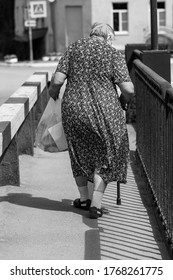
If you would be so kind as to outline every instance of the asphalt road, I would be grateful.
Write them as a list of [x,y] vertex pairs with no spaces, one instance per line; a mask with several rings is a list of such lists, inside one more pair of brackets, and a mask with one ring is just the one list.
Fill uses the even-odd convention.
[[[6,66],[0,65],[0,105],[6,100],[10,97],[10,95],[22,85],[26,80],[28,78],[35,72],[40,71],[50,71],[53,73],[56,67],[56,64],[52,64],[52,66],[38,66],[40,67],[34,66],[35,67],[29,66],[24,66],[26,65],[20,66]],[[171,81],[173,81],[173,61],[171,58]]]
[[10,97],[10,95],[14,93],[14,91],[18,89],[34,72],[43,71],[50,71],[53,73],[55,69],[55,67],[53,66],[40,67],[16,66],[0,66],[0,105],[4,102]]

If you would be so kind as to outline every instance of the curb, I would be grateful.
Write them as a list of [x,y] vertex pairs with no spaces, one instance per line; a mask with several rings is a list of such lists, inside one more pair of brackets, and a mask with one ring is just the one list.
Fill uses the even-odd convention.
[[[35,60],[37,61],[28,61],[12,63],[8,63],[3,61],[0,61],[0,66],[4,66],[11,67],[15,66],[22,67],[24,66],[29,67],[56,67],[59,61],[60,60],[52,61],[45,61],[45,62],[41,60],[39,61]],[[171,57],[170,60],[170,64],[173,64],[173,57]]]
[[22,66],[29,67],[56,67],[58,63],[58,61],[54,61],[50,62],[52,61],[47,62],[39,61],[31,61],[33,62],[28,61],[28,62],[26,61],[24,62],[10,63],[4,62],[0,62],[0,66],[13,67],[24,67]]

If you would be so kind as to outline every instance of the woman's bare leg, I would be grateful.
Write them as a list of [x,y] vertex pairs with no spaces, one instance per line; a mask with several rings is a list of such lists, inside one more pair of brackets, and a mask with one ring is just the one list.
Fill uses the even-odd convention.
[[95,172],[94,179],[94,188],[93,195],[91,203],[91,207],[95,207],[101,209],[101,205],[103,196],[106,188],[106,185],[102,178],[96,173]]
[[75,177],[76,184],[77,184],[80,195],[80,201],[83,202],[81,201],[86,201],[89,197],[88,185],[88,181],[87,177],[81,176],[77,176],[79,177]]

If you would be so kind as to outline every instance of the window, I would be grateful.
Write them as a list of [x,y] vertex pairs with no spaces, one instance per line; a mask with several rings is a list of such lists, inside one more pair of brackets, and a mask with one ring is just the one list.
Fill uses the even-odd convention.
[[127,3],[113,3],[113,27],[115,31],[115,32],[122,33],[127,33],[128,29],[128,7]]
[[165,2],[163,1],[161,2],[157,2],[157,11],[158,23],[158,27],[161,27],[166,26],[166,17],[165,6]]

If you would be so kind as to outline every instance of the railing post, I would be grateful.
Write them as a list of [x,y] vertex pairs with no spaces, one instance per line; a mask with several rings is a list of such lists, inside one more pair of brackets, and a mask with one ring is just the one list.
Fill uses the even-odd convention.
[[151,49],[153,50],[157,50],[158,48],[158,36],[157,19],[157,0],[150,0],[150,4],[151,16]]
[[17,137],[15,136],[10,143],[6,151],[2,156],[1,159],[0,178],[0,186],[9,185],[13,185],[18,186],[20,185],[19,166],[19,161],[17,143]]

